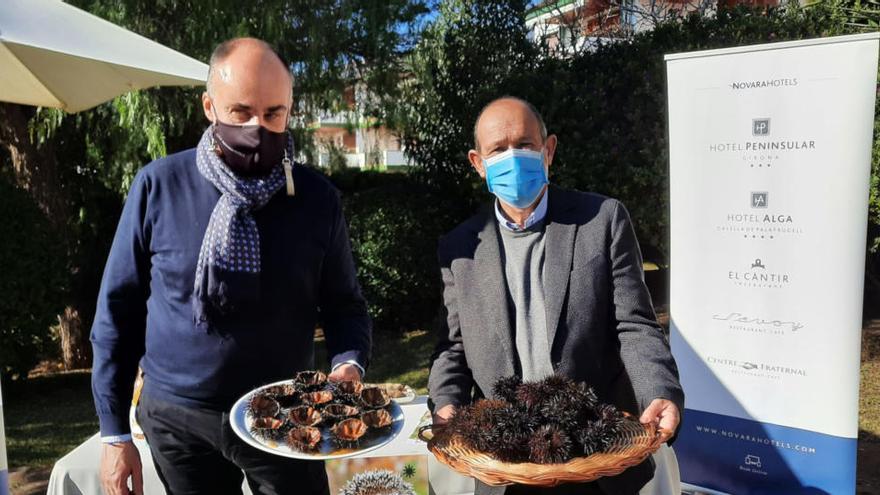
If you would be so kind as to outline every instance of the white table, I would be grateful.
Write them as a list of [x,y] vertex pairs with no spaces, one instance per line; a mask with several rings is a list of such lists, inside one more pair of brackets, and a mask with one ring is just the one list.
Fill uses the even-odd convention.
[[[404,415],[404,426],[400,435],[388,444],[364,455],[368,457],[417,455],[427,455],[430,488],[432,493],[440,495],[459,495],[472,494],[474,489],[473,480],[456,473],[430,455],[424,443],[408,438],[418,425],[427,410],[427,397],[421,396],[410,403],[401,405]],[[101,446],[99,434],[96,434],[57,461],[52,470],[47,495],[100,495],[99,465]],[[640,491],[641,495],[680,495],[681,491],[677,460],[672,450],[664,445],[654,456],[657,467],[654,479]],[[137,438],[134,442],[140,453],[143,467],[145,495],[166,495],[157,474],[146,442]],[[242,486],[243,494],[252,495],[245,481]]]
[[[429,453],[424,442],[409,439],[411,433],[415,430],[427,409],[427,397],[418,397],[410,403],[400,405],[404,415],[404,425],[400,435],[387,445],[365,454],[366,457],[420,455],[428,456],[429,481],[432,493],[457,495],[472,494],[474,489],[473,480],[462,476],[437,461]],[[96,434],[57,461],[52,470],[47,495],[100,495],[99,464],[101,448],[100,434]],[[165,491],[157,474],[147,443],[137,438],[134,442],[140,453],[143,466],[144,490],[145,495],[164,495]],[[244,495],[252,495],[245,481],[242,486]]]

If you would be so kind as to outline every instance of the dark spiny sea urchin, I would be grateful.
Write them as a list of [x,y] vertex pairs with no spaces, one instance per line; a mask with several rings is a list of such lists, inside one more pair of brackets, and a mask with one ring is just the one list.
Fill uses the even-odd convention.
[[603,404],[597,408],[597,416],[601,419],[606,422],[618,424],[623,420],[623,416],[621,412],[613,405],[609,404]]
[[558,394],[562,394],[566,393],[578,385],[575,382],[560,374],[554,374],[545,378],[539,382],[549,393]]
[[517,390],[522,384],[522,379],[516,375],[500,379],[493,385],[493,393],[497,399],[506,401],[512,404],[517,403]]
[[283,433],[284,421],[278,418],[272,417],[260,417],[253,420],[251,428],[251,432],[255,435],[266,440],[272,440],[274,439]]
[[489,452],[496,458],[504,462],[524,462],[529,460],[529,441],[535,428],[526,412],[509,404],[506,410],[507,414],[498,418],[495,427],[498,432],[498,441]]
[[460,408],[447,426],[451,434],[460,438],[474,448],[504,462],[524,462],[553,463],[566,462],[575,456],[589,455],[607,449],[619,435],[624,417],[615,406],[600,403],[594,390],[585,384],[576,382],[562,375],[552,375],[540,381],[524,383],[516,376],[499,379],[493,386],[494,400],[481,400],[470,406]]
[[555,424],[567,431],[577,429],[578,427],[588,415],[588,410],[574,400],[570,396],[558,395],[545,400],[533,413],[540,424]]
[[597,413],[598,419],[592,422],[592,428],[596,430],[597,434],[601,440],[603,449],[607,449],[614,441],[621,430],[624,417],[615,406],[608,404],[604,404],[599,407]]
[[583,383],[576,382],[557,373],[546,378],[540,382],[546,395],[568,401],[568,407],[572,408],[593,409],[597,407],[599,403],[598,399],[592,388]]
[[254,417],[274,417],[280,412],[280,406],[277,400],[272,396],[262,393],[260,393],[253,396],[248,403],[248,410]]
[[602,451],[604,447],[602,439],[602,431],[592,427],[592,422],[589,423],[577,431],[575,435],[575,444],[574,449],[576,454],[587,456]]
[[563,430],[555,425],[549,424],[541,427],[533,433],[529,441],[529,459],[533,462],[543,464],[547,464],[562,463],[568,461],[572,456],[572,443],[568,434]]
[[488,452],[495,448],[500,440],[500,430],[497,426],[498,422],[511,413],[511,407],[506,402],[497,400],[480,400],[471,406],[463,409],[455,414],[450,421],[449,426],[451,431],[470,442],[477,450]]
[[308,452],[317,449],[321,442],[322,438],[320,430],[313,427],[298,427],[290,430],[287,435],[287,444],[292,449],[303,452]]
[[525,382],[517,389],[516,398],[517,403],[529,411],[536,411],[553,396],[548,393],[548,389],[544,386],[542,382]]

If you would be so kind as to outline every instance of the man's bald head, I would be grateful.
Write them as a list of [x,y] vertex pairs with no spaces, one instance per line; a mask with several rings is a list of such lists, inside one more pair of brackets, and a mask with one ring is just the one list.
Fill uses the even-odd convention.
[[512,108],[519,107],[528,111],[535,120],[540,131],[542,142],[547,139],[548,133],[544,120],[539,111],[529,102],[523,99],[512,96],[502,96],[491,101],[482,108],[475,122],[473,132],[475,149],[480,150],[479,130],[481,121],[483,117],[487,112],[497,110],[504,111]]
[[209,95],[213,95],[213,90],[216,84],[231,81],[233,74],[228,62],[234,56],[235,60],[243,60],[250,61],[250,66],[257,65],[261,69],[268,69],[272,72],[278,72],[271,69],[282,68],[289,80],[292,88],[292,78],[288,67],[274,49],[266,42],[257,38],[241,37],[231,39],[221,43],[215,48],[210,57],[206,88]]
[[510,96],[505,96],[492,101],[482,109],[474,125],[474,148],[468,152],[468,159],[473,167],[482,177],[486,176],[484,160],[511,149],[518,149],[544,152],[544,167],[549,167],[553,160],[557,142],[556,135],[549,135],[542,117],[535,107],[525,100]]
[[261,125],[274,132],[281,132],[286,129],[292,109],[292,78],[288,67],[265,41],[252,38],[237,38],[221,43],[211,57],[206,91],[202,98],[205,117],[212,122],[219,121],[227,124],[240,125]]

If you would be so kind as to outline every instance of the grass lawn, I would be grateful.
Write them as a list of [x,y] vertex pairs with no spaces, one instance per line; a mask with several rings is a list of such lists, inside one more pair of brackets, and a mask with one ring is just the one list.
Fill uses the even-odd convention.
[[869,322],[863,331],[860,393],[860,404],[859,437],[857,463],[857,495],[875,494],[880,493],[880,316]]
[[863,439],[872,440],[880,443],[880,317],[867,325],[863,331],[860,401],[860,428],[863,433]]
[[[373,383],[393,382],[410,385],[418,393],[427,394],[427,384],[429,360],[435,344],[435,337],[429,332],[422,330],[415,330],[405,333],[401,336],[391,336],[378,332],[374,334],[372,363],[367,371],[365,381]],[[326,351],[323,339],[319,331],[316,341],[316,363],[326,363]]]
[[83,371],[40,376],[28,380],[24,387],[3,383],[4,407],[3,411],[6,429],[8,462],[10,467],[47,467],[93,434],[98,430],[98,423],[92,400],[90,383],[91,373]]

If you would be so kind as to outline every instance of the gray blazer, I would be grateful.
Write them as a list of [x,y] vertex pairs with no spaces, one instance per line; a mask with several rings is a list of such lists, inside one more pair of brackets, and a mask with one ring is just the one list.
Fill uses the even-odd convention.
[[[550,186],[546,222],[544,282],[548,336],[551,347],[551,361],[556,372],[591,385],[601,399],[637,416],[655,398],[671,399],[683,412],[684,398],[667,338],[656,319],[648,290],[643,280],[642,258],[627,210],[619,201],[595,194],[572,191]],[[427,387],[434,407],[469,404],[477,398],[490,396],[493,383],[499,378],[520,373],[514,342],[512,312],[507,294],[498,222],[491,206],[455,228],[440,241],[438,252],[443,283],[444,315]],[[605,494],[635,493],[654,475],[651,459],[613,478],[601,478],[598,483]],[[489,490],[478,483],[479,493],[503,493],[503,489]]]

